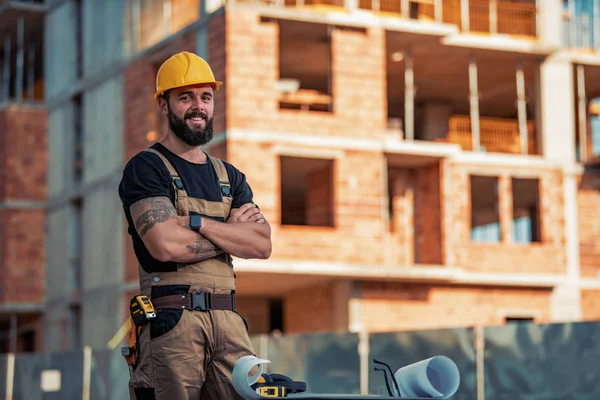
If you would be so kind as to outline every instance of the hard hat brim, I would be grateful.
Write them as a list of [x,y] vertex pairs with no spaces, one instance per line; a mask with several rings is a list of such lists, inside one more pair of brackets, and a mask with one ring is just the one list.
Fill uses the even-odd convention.
[[202,84],[210,84],[215,92],[218,91],[223,82],[220,81],[200,81],[196,82],[186,82],[185,84],[170,86],[169,88],[165,89],[160,88],[156,91],[154,95],[154,99],[157,101],[160,95],[161,95],[168,90],[189,86],[192,86]]

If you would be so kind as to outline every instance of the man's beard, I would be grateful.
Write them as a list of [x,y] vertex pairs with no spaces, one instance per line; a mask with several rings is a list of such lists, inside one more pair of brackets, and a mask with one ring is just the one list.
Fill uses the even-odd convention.
[[[201,146],[211,141],[213,137],[213,118],[208,118],[207,114],[199,111],[193,111],[185,114],[182,120],[174,114],[169,107],[168,112],[168,116],[169,126],[176,136],[190,146]],[[185,120],[194,117],[202,117],[206,122],[204,129],[194,129],[190,128]]]

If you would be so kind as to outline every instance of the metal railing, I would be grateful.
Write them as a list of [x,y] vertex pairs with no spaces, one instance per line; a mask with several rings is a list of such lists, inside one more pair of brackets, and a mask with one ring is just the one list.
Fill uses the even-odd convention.
[[[498,0],[360,0],[356,0],[355,4],[358,9],[391,16],[421,20],[439,20],[445,23],[454,24],[464,31],[494,34],[498,33],[518,36],[537,37],[537,7],[534,2],[522,3]],[[350,9],[355,2],[346,0],[264,0],[264,3],[280,5],[287,7],[305,7],[324,6],[323,10],[328,12],[328,7]],[[253,2],[256,0],[234,0],[241,2]],[[441,6],[441,12],[436,8]],[[463,19],[463,9],[465,14]]]
[[[479,117],[480,141],[480,146],[488,152],[494,152],[514,154],[521,154],[521,145],[518,120],[514,119]],[[446,141],[460,145],[463,150],[468,151],[472,151],[473,147],[472,139],[471,120],[469,116],[461,115],[453,115],[449,121],[449,131]],[[528,145],[528,149],[527,154],[533,155],[537,154],[535,135],[535,126],[533,121],[527,121]]]
[[537,32],[537,9],[535,3],[516,3],[512,2],[498,1],[497,4],[497,33],[521,36],[528,36],[535,37]]

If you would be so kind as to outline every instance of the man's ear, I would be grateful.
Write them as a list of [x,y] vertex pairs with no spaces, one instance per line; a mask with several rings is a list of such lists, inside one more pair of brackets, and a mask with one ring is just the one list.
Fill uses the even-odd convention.
[[161,95],[158,99],[159,104],[159,108],[163,116],[167,116],[168,114],[168,99],[163,96],[165,95]]

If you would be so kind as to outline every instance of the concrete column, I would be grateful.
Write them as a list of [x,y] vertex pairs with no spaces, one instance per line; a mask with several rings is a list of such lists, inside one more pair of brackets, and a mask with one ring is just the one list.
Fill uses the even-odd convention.
[[539,10],[538,19],[538,31],[540,36],[539,38],[544,44],[555,46],[561,46],[564,31],[563,26],[562,11],[562,1],[553,0],[549,1],[545,0],[537,0],[537,6]]
[[[131,26],[132,34],[132,43],[131,45],[132,49],[132,53],[139,51],[141,47],[141,28],[140,24],[141,18],[141,9],[140,0],[131,0],[132,24],[132,28]],[[83,57],[83,55],[81,54],[78,56]],[[201,2],[204,4],[204,1]]]
[[434,15],[436,22],[438,22],[442,23],[443,21],[443,0],[434,0]]
[[489,7],[490,34],[497,34],[497,1],[495,0],[490,0]]
[[472,134],[472,147],[474,152],[480,152],[480,142],[479,119],[479,93],[478,88],[477,65],[475,57],[471,57],[469,60],[469,81],[470,103],[471,130]]
[[526,111],[525,90],[524,74],[522,64],[519,63],[517,66],[516,73],[517,95],[518,112],[519,130],[520,136],[521,154],[528,154],[528,142],[527,119]]
[[584,67],[581,65],[577,65],[576,69],[577,73],[576,81],[577,85],[577,99],[578,113],[577,117],[578,121],[579,151],[579,159],[584,162],[588,161],[587,130],[587,100],[585,88],[585,78]]
[[410,5],[409,0],[401,0],[401,13],[404,18],[410,18]]
[[506,244],[514,242],[512,230],[513,212],[513,203],[512,180],[510,175],[501,175],[498,179],[498,190],[499,212],[499,219],[501,235],[500,242]]
[[405,140],[414,140],[414,82],[413,59],[412,50],[408,49],[405,53],[405,97],[404,134]]
[[[358,1],[356,0],[344,0],[344,4],[346,9],[350,12],[353,12],[357,10],[358,8]],[[283,1],[279,0],[282,4],[280,5],[284,6]]]
[[171,16],[171,1],[169,0],[163,0],[163,23],[164,33],[165,37],[170,36]]
[[469,0],[461,0],[461,25],[462,31],[467,32],[470,30],[470,24],[469,20],[470,16],[469,9]]
[[541,103],[540,114],[543,151],[545,158],[558,162],[564,165],[572,165],[575,161],[575,114],[574,79],[571,61],[549,58],[540,66],[540,99]]
[[[539,79],[541,104],[540,111],[541,129],[544,157],[562,166],[563,178],[563,201],[566,266],[566,273],[560,285],[554,289],[551,300],[551,318],[553,322],[575,320],[580,316],[579,272],[580,268],[577,193],[577,175],[574,167],[576,163],[575,138],[576,117],[575,79],[572,62],[554,57],[549,57],[541,66]],[[541,2],[548,5],[555,2]]]

